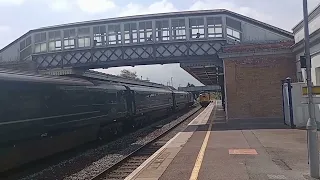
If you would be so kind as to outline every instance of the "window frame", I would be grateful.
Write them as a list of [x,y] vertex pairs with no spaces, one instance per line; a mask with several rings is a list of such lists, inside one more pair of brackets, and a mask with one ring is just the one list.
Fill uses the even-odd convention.
[[[93,33],[92,31],[93,37],[93,46],[106,46],[108,44],[107,41],[107,25],[101,25],[97,26],[93,26]],[[95,32],[95,28],[98,28],[98,32]]]
[[[206,25],[205,20],[206,22],[205,16],[196,16],[194,17],[190,17],[188,18],[189,24],[189,38],[193,40],[200,39],[204,39],[206,36]],[[192,20],[193,19],[197,19],[196,22],[200,20],[198,19],[202,19],[203,21],[203,25],[199,25],[197,22],[196,25],[193,26],[191,22]],[[197,30],[198,32],[194,34],[193,31],[193,30]],[[199,32],[200,36],[201,37],[197,37]],[[201,33],[200,31],[201,29]]]
[[[63,29],[63,49],[67,50],[74,49],[77,47],[76,42],[76,40],[77,32],[75,28],[71,28],[67,29]],[[74,31],[74,35],[70,35],[71,30],[72,31]],[[66,32],[70,33],[69,34],[69,36],[66,36]]]
[[[41,32],[34,34],[34,53],[40,53],[47,52],[48,48],[47,47],[47,32]],[[37,40],[37,36],[39,35],[40,36],[39,40]],[[38,50],[39,47],[39,52]]]
[[[60,30],[55,30],[53,31],[49,31],[48,34],[48,50],[49,52],[60,51],[63,49],[62,36],[62,31]],[[52,37],[50,37],[50,33],[54,33],[54,36]],[[58,35],[58,37],[56,33],[59,32]],[[51,49],[51,47],[54,47],[54,49]],[[59,45],[60,42],[60,47]],[[54,46],[51,46],[52,45]]]
[[[138,41],[140,43],[144,43],[153,42],[153,25],[152,20],[147,20],[145,21],[139,21],[138,24],[138,38],[139,36]],[[147,23],[151,22],[149,23],[151,23],[151,29],[148,29],[147,27]],[[144,23],[144,27],[143,29],[139,26],[141,26],[140,23]],[[143,35],[143,37],[140,36]],[[150,38],[151,36],[151,40]]]
[[[174,18],[169,20],[171,20],[171,26],[172,40],[186,40],[187,38],[187,34],[186,19],[184,18]],[[178,21],[177,26],[174,27],[173,24],[174,21],[178,20],[176,21]],[[180,26],[180,20],[183,20],[183,26]],[[178,31],[178,35],[177,33]]]
[[[226,36],[227,38],[237,42],[241,42],[242,38],[242,23],[241,21],[230,17],[226,17]],[[234,27],[231,26],[235,26],[235,24],[229,24],[228,26],[228,18],[231,22],[229,23],[232,23],[233,20],[235,23],[239,23],[239,29],[238,29]],[[233,34],[238,33],[239,36],[236,36]]]
[[[223,21],[223,17],[221,16],[207,16],[205,17],[207,22],[206,24],[207,28],[206,26],[207,34],[207,38],[211,39],[212,38],[223,38],[224,36]],[[213,24],[209,24],[210,21],[209,18],[213,18],[214,23]],[[216,18],[219,18],[221,22],[220,24],[215,22]],[[211,28],[213,31],[212,33],[210,30]],[[217,32],[217,31],[221,31],[222,32]]]
[[[91,27],[89,26],[87,27],[81,27],[77,28],[77,36],[78,38],[77,37],[78,48],[86,48],[91,47]],[[83,29],[88,29],[88,32],[86,33],[82,33],[79,31]],[[83,40],[83,42],[84,43],[79,42]],[[83,44],[83,47],[82,45]]]
[[24,60],[25,59],[26,59],[32,55],[32,38],[33,37],[29,36],[27,37],[21,41],[20,42],[19,47],[20,45],[20,54],[19,52],[20,59]]
[[[112,24],[107,24],[107,45],[117,45],[122,44],[122,36],[121,27],[121,23],[110,23]],[[118,26],[118,31],[115,30],[117,30],[116,27],[114,31],[110,31],[109,27],[111,26],[116,26],[114,27]],[[113,40],[109,39],[112,37],[116,38]],[[116,43],[113,43],[114,42]]]
[[[139,35],[138,24],[137,22],[125,22],[127,23],[123,23],[124,28],[123,32],[124,30],[124,35],[123,40],[124,38],[124,44],[131,44],[138,43],[139,40],[138,33]],[[131,27],[134,23],[135,25],[135,29]],[[127,31],[126,26],[127,25],[129,25],[129,29]]]
[[[155,20],[155,34],[156,32],[155,37],[156,42],[163,42],[170,41],[170,37],[171,33],[170,28],[170,20],[172,19],[159,19]],[[167,21],[168,25],[167,27],[164,27],[163,24],[164,21]],[[161,22],[161,27],[157,27],[157,22]],[[159,31],[160,33],[161,36],[159,36]]]

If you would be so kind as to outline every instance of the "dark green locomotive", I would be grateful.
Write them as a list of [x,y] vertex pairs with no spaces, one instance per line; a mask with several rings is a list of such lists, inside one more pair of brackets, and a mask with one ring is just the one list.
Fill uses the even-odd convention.
[[184,108],[192,103],[191,93],[175,91],[163,88],[146,87],[129,85],[114,84],[93,80],[86,80],[77,78],[44,76],[0,70],[0,118],[0,172],[49,155],[72,148],[90,141],[93,141],[100,137],[114,136],[128,127],[139,126],[151,120]]

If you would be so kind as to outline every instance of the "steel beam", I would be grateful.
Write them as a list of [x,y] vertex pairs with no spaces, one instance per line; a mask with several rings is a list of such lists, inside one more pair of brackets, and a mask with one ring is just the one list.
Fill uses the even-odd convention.
[[[32,60],[36,63],[38,69],[66,68],[67,67],[88,69],[99,68],[103,68],[125,66],[147,65],[154,64],[183,63],[183,62],[190,63],[190,62],[205,61],[215,62],[213,59],[217,58],[216,43],[221,47],[222,42],[211,40],[205,41],[195,41],[175,42],[151,44],[139,44],[130,46],[95,48],[49,53],[41,54],[32,56]],[[219,67],[222,63],[222,60],[218,59],[216,62]]]

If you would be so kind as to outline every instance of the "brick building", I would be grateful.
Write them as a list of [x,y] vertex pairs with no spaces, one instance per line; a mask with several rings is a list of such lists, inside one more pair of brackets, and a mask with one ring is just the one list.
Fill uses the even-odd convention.
[[[223,47],[219,57],[223,59],[224,63],[225,90],[227,102],[226,109],[226,114],[228,119],[255,118],[259,117],[264,118],[283,117],[282,107],[281,80],[290,77],[293,81],[306,82],[306,75],[305,68],[301,68],[300,63],[300,56],[304,56],[304,34],[303,21],[301,20],[297,25],[293,27],[293,31],[294,39],[286,41],[270,43],[261,41],[258,44],[249,42],[238,45],[227,45]],[[311,77],[314,85],[320,85],[320,4],[309,13],[310,48],[311,58]]]
[[292,41],[286,41],[284,42],[265,43],[255,44],[229,45],[224,47],[220,57],[224,60],[225,90],[227,103],[226,104],[226,114],[228,119],[257,118],[278,118],[282,116],[281,80],[282,80],[288,77],[295,79],[296,75],[295,58],[291,51],[291,46],[295,43]]

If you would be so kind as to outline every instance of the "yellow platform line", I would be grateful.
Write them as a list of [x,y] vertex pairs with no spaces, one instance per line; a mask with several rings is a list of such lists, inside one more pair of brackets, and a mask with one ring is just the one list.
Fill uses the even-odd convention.
[[198,154],[197,159],[195,163],[194,167],[189,180],[197,180],[198,178],[199,173],[203,160],[203,159],[208,142],[210,135],[213,123],[213,118],[215,118],[216,111],[217,105],[217,100],[215,103],[214,113],[213,117],[210,121],[210,123],[206,133],[206,135],[203,142],[200,150]]

